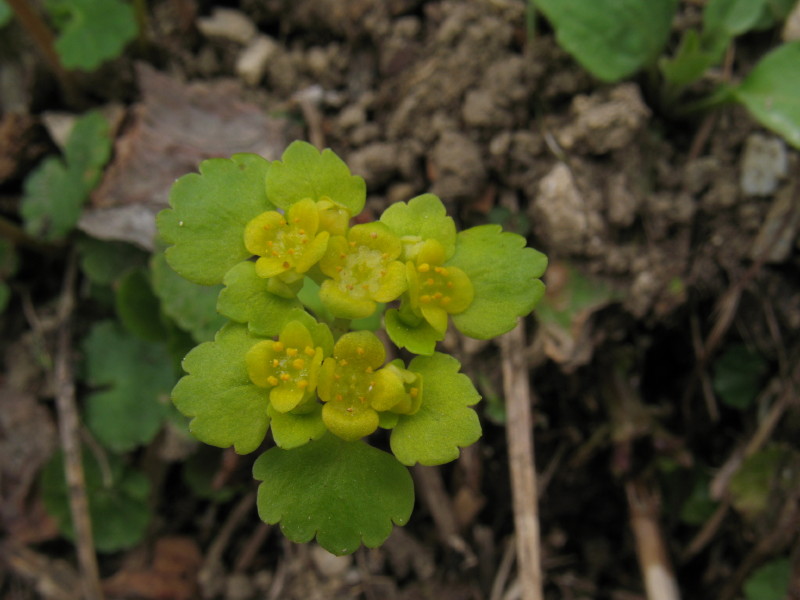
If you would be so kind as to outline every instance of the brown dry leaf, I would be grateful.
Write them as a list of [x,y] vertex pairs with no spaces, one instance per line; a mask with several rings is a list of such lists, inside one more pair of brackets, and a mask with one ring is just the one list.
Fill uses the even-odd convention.
[[163,537],[156,542],[152,563],[149,568],[121,570],[103,582],[103,591],[110,597],[132,597],[159,600],[189,600],[198,597],[199,591],[197,585],[196,576],[202,562],[202,557],[195,541],[186,537]]
[[141,63],[137,68],[138,83],[142,94],[142,102],[132,108],[130,116],[132,122],[128,129],[116,142],[113,160],[91,199],[93,209],[86,212],[79,225],[84,231],[99,239],[129,241],[152,249],[155,227],[152,217],[167,204],[170,187],[178,177],[197,170],[200,161],[214,157],[227,157],[237,153],[256,153],[270,160],[277,159],[288,143],[290,126],[287,120],[268,117],[262,108],[241,100],[242,87],[234,79],[185,83]]

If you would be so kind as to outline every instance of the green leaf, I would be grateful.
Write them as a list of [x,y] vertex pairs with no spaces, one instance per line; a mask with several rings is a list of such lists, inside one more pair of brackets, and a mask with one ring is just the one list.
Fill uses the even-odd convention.
[[187,174],[176,181],[171,190],[169,202],[172,208],[161,211],[157,216],[158,230],[166,242],[173,245],[165,251],[167,261],[174,270],[190,281],[204,285],[213,285],[221,283],[226,272],[240,262],[252,256],[244,244],[244,229],[250,220],[265,211],[274,210],[274,206],[267,201],[264,182],[269,166],[266,160],[254,154],[238,154],[228,159],[210,159],[200,163],[200,173]]
[[89,237],[81,237],[77,242],[81,271],[94,283],[100,285],[110,285],[132,268],[145,265],[147,254],[138,248],[129,244],[120,242],[108,242]]
[[100,442],[106,447],[117,452],[124,452],[151,441],[159,430],[169,411],[168,394],[175,381],[175,377],[170,358],[164,345],[149,343],[132,337],[114,322],[104,321],[95,325],[83,345],[86,358],[87,382],[94,387],[104,387],[103,391],[94,392],[88,397],[85,408],[87,425]]
[[688,29],[684,33],[677,50],[673,58],[663,57],[659,60],[659,67],[665,79],[673,86],[680,88],[687,86],[699,78],[711,67],[721,59],[720,53],[711,51],[702,46],[699,34],[694,30]]
[[160,300],[163,311],[180,327],[190,333],[197,342],[210,341],[218,329],[228,321],[217,312],[217,299],[222,288],[221,286],[203,286],[184,279],[171,268],[162,253],[155,253],[150,262],[153,291]]
[[743,411],[752,405],[761,389],[761,383],[767,367],[764,359],[758,354],[750,351],[745,344],[737,344],[729,347],[714,363],[713,387],[725,405]]
[[2,0],[0,0],[0,27],[2,27],[9,23],[14,14],[13,12],[6,2]]
[[729,487],[731,502],[734,508],[748,518],[756,517],[764,512],[770,505],[770,498],[773,496],[780,473],[790,459],[790,453],[786,448],[776,445],[771,445],[746,458],[740,468],[731,479]]
[[[112,454],[104,454],[100,463],[97,456],[85,447],[82,454],[92,531],[95,545],[100,552],[114,552],[131,548],[143,539],[152,514],[148,502],[150,487],[147,478],[141,473],[125,466],[120,458]],[[62,533],[68,538],[74,540],[74,536],[68,490],[64,475],[63,456],[59,451],[41,473],[42,498],[47,512],[55,518]]]
[[83,205],[102,174],[102,168],[110,157],[111,145],[108,122],[100,113],[93,110],[76,121],[66,145],[64,161],[56,157],[47,157],[24,182],[24,193],[21,203],[20,212],[25,222],[25,229],[29,234],[51,241],[61,239],[69,233],[78,221]]
[[455,325],[463,334],[480,339],[488,339],[502,334],[516,327],[517,318],[529,314],[544,294],[544,285],[539,278],[547,267],[547,256],[533,249],[525,247],[526,240],[518,235],[502,231],[498,225],[483,225],[460,232],[457,238],[456,252],[448,264],[462,269],[470,279],[474,287],[474,301],[463,313],[451,315]]
[[433,354],[437,342],[444,339],[444,334],[436,330],[424,319],[418,318],[410,322],[401,318],[401,313],[396,309],[390,309],[385,313],[384,320],[387,333],[394,344],[400,348],[405,348],[410,352],[420,355],[429,355]]
[[285,150],[280,161],[274,161],[266,179],[267,196],[271,202],[284,210],[296,202],[306,198],[316,201],[327,198],[347,209],[352,217],[360,213],[364,206],[366,197],[366,186],[363,178],[353,175],[345,163],[330,149],[325,149],[321,153],[311,144],[301,141],[295,141]]
[[100,3],[95,0],[47,0],[48,10],[58,14],[60,35],[54,44],[63,65],[68,69],[78,68],[91,71],[107,60],[119,56],[128,42],[135,38],[138,30],[134,13],[131,6],[118,0],[104,0]]
[[445,257],[449,258],[455,250],[456,234],[456,228],[453,219],[446,214],[446,210],[440,199],[432,194],[424,194],[410,200],[407,204],[401,202],[395,203],[388,207],[380,217],[380,221],[384,223],[404,242],[405,260],[411,259],[407,247],[428,239],[434,239],[441,243],[445,250]]
[[291,450],[272,448],[259,457],[252,468],[255,479],[263,481],[258,490],[258,511],[262,520],[271,525],[280,522],[282,531],[290,540],[300,543],[308,542],[315,537],[320,545],[333,554],[342,555],[354,552],[362,542],[366,547],[377,547],[390,535],[393,523],[402,526],[409,519],[414,503],[413,483],[407,470],[389,454],[361,442],[346,442],[329,433],[321,439]]
[[748,110],[761,124],[782,136],[794,147],[800,148],[800,77],[797,77],[797,69],[800,62],[800,41],[794,41],[780,46],[762,58],[739,86],[733,89],[733,97],[745,106]]
[[243,261],[235,266],[225,275],[223,288],[219,295],[217,306],[219,312],[234,321],[247,324],[250,331],[255,335],[270,337],[277,336],[286,323],[297,318],[298,313],[303,312],[301,303],[296,299],[288,299],[268,292],[269,279],[259,277],[255,270],[255,262]]
[[792,576],[792,567],[790,558],[779,558],[770,561],[759,568],[744,582],[743,589],[746,600],[787,600]]
[[684,502],[680,510],[680,520],[690,525],[697,526],[703,525],[713,514],[718,504],[710,498],[709,483],[708,478],[700,478],[695,483],[688,498]]
[[562,47],[570,53],[590,72],[604,81],[616,81],[631,75],[643,67],[653,62],[662,51],[670,33],[672,19],[677,7],[677,0],[534,0],[535,6],[543,12],[555,30],[557,40]]
[[481,427],[477,414],[471,407],[480,400],[480,396],[467,376],[459,372],[460,362],[446,354],[436,353],[429,357],[420,356],[413,359],[407,369],[422,376],[422,403],[418,412],[412,415],[400,415],[397,425],[392,429],[390,443],[392,451],[401,463],[411,466],[417,462],[424,465],[437,465],[449,462],[458,458],[460,449],[477,441],[481,434]]
[[147,270],[142,268],[127,271],[120,280],[116,290],[115,299],[116,310],[121,322],[129,332],[146,341],[156,342],[165,340],[167,336],[167,331],[162,321],[159,301],[153,292]]
[[213,342],[206,342],[193,349],[185,358],[183,366],[188,375],[184,376],[175,387],[172,394],[173,403],[184,415],[191,417],[190,430],[199,439],[208,444],[220,447],[234,446],[237,453],[244,454],[254,451],[263,442],[269,423],[267,408],[269,402],[267,391],[252,384],[248,375],[244,356],[259,339],[250,336],[245,326],[236,324],[228,324],[218,332]]
[[270,425],[274,441],[280,447],[287,450],[304,445],[310,441],[318,439],[326,433],[327,429],[321,417],[322,406],[318,403],[313,403],[311,411],[302,414],[282,413],[269,408],[268,413],[271,419]]
[[224,454],[218,449],[205,445],[200,445],[194,453],[183,463],[182,473],[184,482],[188,485],[194,495],[204,499],[222,503],[231,499],[237,492],[236,488],[227,485],[220,488],[214,487],[214,480],[221,469],[225,468],[222,463]]
[[766,3],[762,0],[710,0],[704,9],[703,18],[704,34],[722,35],[728,38],[732,38],[750,30],[756,25],[764,10]]

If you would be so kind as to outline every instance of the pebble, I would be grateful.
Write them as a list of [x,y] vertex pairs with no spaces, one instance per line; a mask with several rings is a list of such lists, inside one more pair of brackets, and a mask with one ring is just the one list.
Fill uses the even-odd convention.
[[270,60],[279,50],[278,44],[270,37],[262,34],[257,36],[242,50],[237,59],[236,66],[236,74],[247,84],[253,86],[258,85],[265,73],[268,64]]
[[206,37],[227,39],[244,45],[249,43],[257,34],[257,28],[251,19],[241,11],[225,8],[215,8],[210,17],[201,17],[197,19],[197,27]]
[[782,140],[774,136],[769,136],[759,133],[753,133],[746,140],[741,162],[740,186],[745,196],[769,196],[777,189],[780,179],[786,176],[788,168],[788,164],[786,148]]
[[319,546],[313,545],[310,553],[312,561],[319,572],[326,577],[333,577],[342,575],[349,569],[352,564],[352,556],[348,555],[342,556],[336,556]]

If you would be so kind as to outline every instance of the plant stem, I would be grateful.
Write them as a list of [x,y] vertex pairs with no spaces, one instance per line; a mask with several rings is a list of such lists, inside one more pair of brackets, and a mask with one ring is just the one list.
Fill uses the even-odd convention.
[[520,321],[519,325],[501,338],[502,369],[507,408],[507,433],[517,552],[517,568],[523,600],[544,600],[541,564],[537,482],[534,458],[533,431],[531,408],[531,394],[526,354],[524,322]]

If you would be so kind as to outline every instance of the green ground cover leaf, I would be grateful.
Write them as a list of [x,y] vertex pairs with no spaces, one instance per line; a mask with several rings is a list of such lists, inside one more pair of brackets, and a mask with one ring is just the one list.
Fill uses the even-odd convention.
[[449,462],[458,458],[460,450],[478,440],[481,434],[481,427],[477,414],[471,407],[480,400],[480,396],[467,376],[459,372],[460,364],[455,358],[445,354],[436,353],[431,356],[418,356],[411,361],[408,370],[421,375],[423,388],[421,408],[414,415],[401,415],[391,433],[390,442],[392,451],[400,462],[409,466],[418,462],[424,465],[437,465]]
[[150,261],[152,286],[154,292],[160,301],[162,311],[180,327],[191,334],[197,342],[211,341],[215,333],[226,323],[226,319],[217,312],[217,298],[223,286],[203,286],[187,280],[176,273],[168,264],[163,253],[155,253]]
[[364,206],[366,198],[366,185],[362,177],[352,175],[346,164],[330,149],[325,149],[321,152],[307,142],[295,141],[285,150],[280,161],[274,161],[266,178],[267,196],[272,203],[284,210],[296,202],[308,198],[317,202],[326,198],[347,209],[352,218],[360,213]]
[[404,243],[404,260],[414,258],[409,255],[409,247],[428,239],[434,239],[441,243],[445,250],[445,259],[449,258],[455,250],[456,232],[455,224],[452,218],[447,216],[446,209],[440,199],[432,194],[424,194],[411,199],[408,203],[398,202],[393,204],[386,209],[380,217],[380,221],[387,225]]
[[152,441],[170,410],[169,391],[176,381],[170,358],[165,346],[144,341],[131,336],[113,321],[103,321],[94,326],[83,344],[86,360],[87,383],[96,388],[105,388],[88,396],[85,408],[86,422],[92,432],[104,446],[116,452],[124,452]]
[[213,342],[206,342],[194,348],[185,358],[183,366],[187,373],[174,388],[172,398],[175,405],[185,416],[191,417],[190,430],[198,439],[213,446],[224,447],[233,446],[237,453],[244,454],[254,451],[261,444],[266,434],[269,423],[267,408],[269,402],[267,391],[254,385],[248,375],[245,359],[246,352],[259,340],[249,335],[245,326],[231,323],[225,326],[217,334]]
[[300,414],[288,413],[281,413],[269,407],[268,412],[271,419],[270,424],[273,439],[278,446],[287,450],[301,446],[312,440],[318,439],[326,433],[327,429],[322,419],[321,412],[322,406],[315,402],[312,406],[312,410]]
[[474,301],[463,313],[451,315],[455,325],[463,334],[480,339],[488,339],[502,334],[516,327],[517,318],[529,314],[544,295],[544,285],[540,279],[547,266],[547,257],[533,248],[526,247],[526,239],[514,233],[503,232],[498,225],[483,225],[463,231],[458,234],[455,254],[447,264],[460,268],[466,273],[474,287]]
[[577,59],[579,63],[596,76],[605,81],[616,81],[629,76],[656,60],[666,44],[670,31],[672,19],[677,7],[677,0],[553,0],[532,0],[535,6],[542,11],[554,28],[559,44]]
[[800,78],[796,75],[800,63],[800,40],[781,45],[761,59],[740,85],[732,89],[733,97],[747,108],[750,113],[763,125],[782,136],[796,148],[800,148]]
[[153,292],[148,271],[142,268],[138,268],[129,271],[122,276],[116,288],[115,299],[116,312],[122,323],[129,332],[146,341],[156,342],[165,340],[167,336],[167,330],[162,322],[160,302]]
[[169,202],[172,208],[161,211],[157,216],[158,230],[165,241],[171,245],[165,252],[167,262],[179,274],[192,282],[204,285],[220,284],[229,269],[252,255],[244,246],[244,231],[248,222],[261,213],[275,208],[266,198],[264,179],[269,168],[269,162],[256,154],[238,154],[228,159],[217,158],[204,161],[200,164],[200,173],[187,174],[176,181],[171,190]]
[[10,21],[14,14],[8,4],[2,0],[0,0],[0,27],[4,26]]
[[739,470],[735,473],[731,479],[729,487],[731,502],[735,509],[746,517],[752,518],[761,514],[769,507],[777,479],[781,476],[781,469],[786,466],[790,458],[790,453],[786,448],[776,445],[771,445],[746,458]]
[[722,35],[727,38],[732,38],[750,30],[756,25],[765,9],[766,2],[762,0],[709,0],[704,9],[703,16],[704,35]]
[[779,558],[770,561],[755,570],[751,576],[744,582],[743,589],[746,600],[786,600],[792,576],[792,567],[790,558]]
[[385,313],[384,321],[387,333],[394,344],[401,348],[405,348],[412,353],[420,355],[429,355],[433,354],[437,342],[444,339],[444,334],[436,330],[425,319],[417,318],[410,322],[401,318],[401,313],[396,309],[390,309]]
[[77,245],[80,261],[81,270],[94,284],[107,286],[112,284],[130,269],[146,265],[147,253],[132,245],[121,242],[108,242],[89,237],[82,237],[77,240]]
[[730,345],[723,354],[713,362],[713,386],[723,403],[732,408],[744,410],[752,405],[761,389],[761,383],[767,368],[764,358],[752,351],[744,344]]
[[64,66],[68,69],[78,68],[91,71],[107,60],[119,56],[127,44],[136,37],[138,30],[133,8],[120,0],[104,0],[100,3],[96,0],[47,0],[46,4],[50,13],[54,16],[60,31],[55,47]]
[[413,483],[407,470],[389,454],[361,442],[346,442],[330,433],[320,439],[291,450],[273,448],[259,457],[253,467],[253,476],[261,482],[258,492],[258,511],[261,519],[270,524],[280,523],[281,529],[288,539],[300,543],[308,542],[315,537],[320,545],[333,554],[342,555],[354,552],[362,543],[368,547],[377,547],[390,535],[393,525],[404,525],[410,516],[414,501]]
[[[101,552],[114,552],[130,548],[142,540],[152,516],[148,501],[150,489],[149,481],[143,474],[123,464],[122,459],[112,454],[104,454],[102,465],[88,448],[83,448],[83,462],[93,537],[96,548]],[[63,456],[59,451],[41,473],[42,498],[47,512],[55,518],[62,533],[69,539],[74,539],[68,490],[64,474]]]
[[111,145],[108,122],[98,111],[88,112],[75,122],[66,145],[63,159],[51,156],[44,160],[24,182],[24,192],[20,208],[20,212],[25,222],[25,229],[32,235],[50,241],[61,239],[69,233],[78,221],[83,205],[102,174],[102,169],[110,157]]
[[288,299],[268,292],[269,280],[258,276],[255,270],[255,263],[251,261],[244,261],[234,266],[225,276],[223,288],[217,302],[217,309],[221,314],[238,323],[246,323],[251,333],[265,337],[277,336],[285,324],[294,319],[303,311],[301,303],[296,299]]

